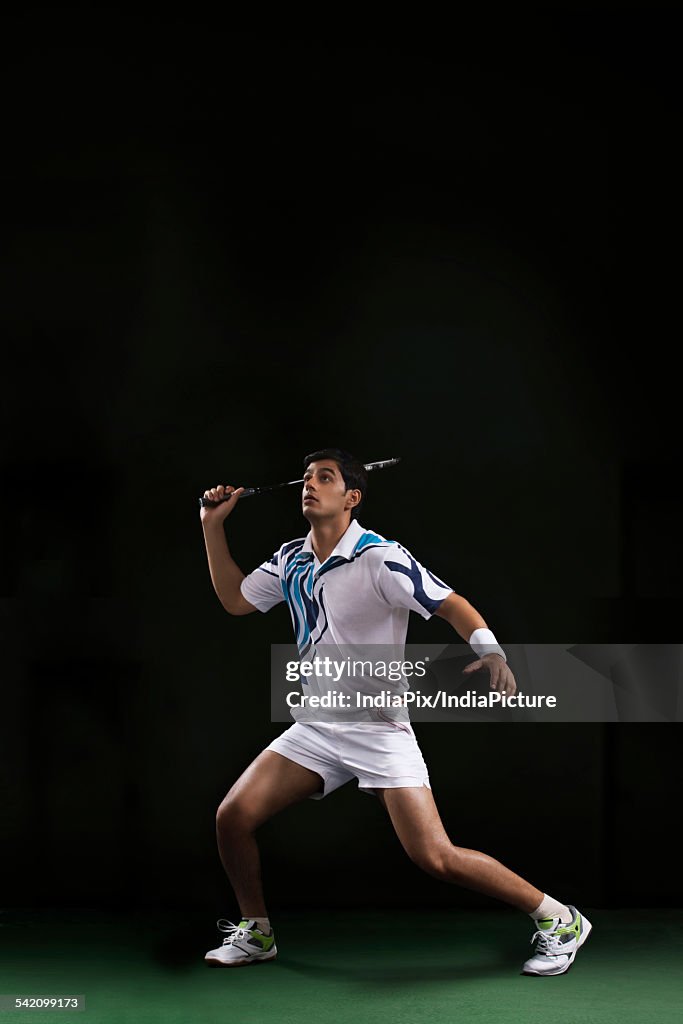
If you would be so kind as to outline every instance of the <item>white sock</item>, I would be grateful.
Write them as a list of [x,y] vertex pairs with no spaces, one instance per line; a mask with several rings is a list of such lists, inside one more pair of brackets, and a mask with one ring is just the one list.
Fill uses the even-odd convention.
[[253,921],[262,933],[266,935],[270,934],[271,928],[269,918],[265,917],[248,917],[247,915],[243,915],[241,920]]
[[570,923],[572,919],[572,914],[567,906],[555,900],[546,894],[544,894],[544,898],[537,908],[529,914],[534,920],[548,919],[559,917],[561,923]]

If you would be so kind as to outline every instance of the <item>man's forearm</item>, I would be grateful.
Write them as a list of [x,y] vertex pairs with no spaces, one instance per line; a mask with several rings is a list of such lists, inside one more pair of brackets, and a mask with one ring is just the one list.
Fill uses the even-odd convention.
[[447,620],[461,637],[468,643],[473,632],[480,628],[486,628],[487,624],[483,618],[471,604],[462,596],[452,593],[445,599],[435,614]]
[[233,613],[241,595],[240,585],[245,576],[231,556],[222,522],[204,525],[203,529],[211,579],[216,593],[226,611]]
[[489,630],[485,621],[479,613],[466,599],[452,592],[442,603],[435,613],[448,621],[463,639],[470,643],[474,651],[482,658],[490,654],[498,655],[507,662],[506,654],[497,641],[493,633]]

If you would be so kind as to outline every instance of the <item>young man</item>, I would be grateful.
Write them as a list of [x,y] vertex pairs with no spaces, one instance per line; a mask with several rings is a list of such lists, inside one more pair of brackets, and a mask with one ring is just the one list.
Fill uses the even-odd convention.
[[[222,945],[205,954],[208,965],[234,967],[275,958],[277,952],[261,886],[259,853],[254,836],[256,829],[278,811],[306,798],[320,799],[355,777],[360,788],[375,794],[383,805],[408,856],[430,875],[507,902],[533,917],[537,927],[535,952],[523,967],[524,973],[543,976],[565,973],[591,931],[590,922],[574,908],[551,898],[486,854],[454,846],[446,835],[429,784],[428,772],[411,726],[397,721],[374,722],[369,732],[365,723],[296,721],[252,762],[225,797],[217,812],[217,839],[221,860],[236,894],[242,916],[238,926],[221,919]],[[360,526],[356,517],[368,487],[364,465],[340,449],[323,449],[306,457],[301,509],[311,528],[306,537],[283,544],[274,556],[245,577],[230,555],[224,527],[244,488],[219,485],[203,495],[221,504],[200,510],[211,578],[221,605],[233,616],[264,612],[285,599],[290,607],[300,655],[307,658],[321,640],[338,644],[404,644],[411,609],[427,619],[434,613],[447,620],[480,657],[464,671],[488,670],[492,689],[512,695],[517,687],[504,653],[481,615],[468,602],[422,566],[402,546]]]

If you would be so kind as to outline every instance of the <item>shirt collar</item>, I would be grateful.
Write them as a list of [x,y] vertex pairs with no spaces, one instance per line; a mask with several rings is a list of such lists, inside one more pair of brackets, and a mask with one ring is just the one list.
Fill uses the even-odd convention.
[[[352,519],[347,529],[340,539],[328,558],[339,556],[349,559],[359,539],[365,531],[358,523],[356,519]],[[304,552],[311,552],[316,558],[312,545],[312,529],[307,535],[301,550]]]

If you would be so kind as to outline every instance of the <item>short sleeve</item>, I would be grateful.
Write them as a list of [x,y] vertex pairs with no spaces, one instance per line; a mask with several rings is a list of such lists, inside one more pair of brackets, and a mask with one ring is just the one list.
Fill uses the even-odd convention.
[[410,552],[397,543],[393,543],[387,550],[380,568],[379,588],[386,601],[393,607],[402,607],[419,613],[424,619],[429,619],[453,590],[445,583],[414,559]]
[[265,613],[284,599],[280,582],[279,567],[280,551],[276,551],[272,558],[264,562],[242,580],[240,588],[243,596],[248,601],[258,610]]

